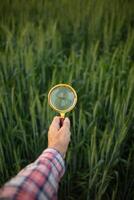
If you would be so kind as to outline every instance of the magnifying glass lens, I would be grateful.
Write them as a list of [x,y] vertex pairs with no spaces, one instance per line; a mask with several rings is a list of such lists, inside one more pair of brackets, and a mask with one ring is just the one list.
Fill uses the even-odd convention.
[[72,106],[74,102],[75,96],[71,89],[67,87],[59,86],[61,87],[58,87],[53,90],[52,91],[50,95],[50,99],[51,103],[56,109],[61,110],[67,110]]
[[77,96],[76,92],[70,85],[66,84],[58,84],[51,88],[48,94],[48,102],[51,107],[56,111],[60,113],[61,118],[60,118],[61,120],[60,127],[62,126],[64,119],[66,113],[70,111],[75,107],[77,100]]

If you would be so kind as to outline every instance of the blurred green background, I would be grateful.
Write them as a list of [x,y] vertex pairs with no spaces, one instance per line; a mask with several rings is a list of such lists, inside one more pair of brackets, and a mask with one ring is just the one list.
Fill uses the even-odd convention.
[[71,121],[71,128],[72,136],[66,160],[66,172],[60,184],[59,199],[72,200],[78,199],[83,200],[132,200],[134,196],[134,88],[134,1],[129,0],[40,0],[40,1],[34,0],[1,0],[0,7],[0,178],[1,185],[25,166],[36,159],[47,146],[47,132],[52,119],[56,115],[48,105],[47,96],[49,89],[56,84],[61,83],[67,83],[72,85],[78,93],[78,102],[75,110],[68,114]]

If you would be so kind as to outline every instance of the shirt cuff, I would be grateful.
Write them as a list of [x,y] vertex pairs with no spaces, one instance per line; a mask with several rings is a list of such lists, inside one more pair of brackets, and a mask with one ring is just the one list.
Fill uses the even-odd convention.
[[48,148],[43,151],[43,152],[36,161],[36,162],[40,162],[40,160],[42,164],[44,159],[48,159],[56,168],[59,174],[60,178],[62,177],[65,171],[65,162],[62,156],[56,149],[52,148]]

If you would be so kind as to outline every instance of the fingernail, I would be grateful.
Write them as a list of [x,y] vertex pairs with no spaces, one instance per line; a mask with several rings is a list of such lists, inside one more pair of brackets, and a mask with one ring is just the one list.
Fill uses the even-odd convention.
[[57,119],[58,117],[59,116],[55,116],[54,119]]

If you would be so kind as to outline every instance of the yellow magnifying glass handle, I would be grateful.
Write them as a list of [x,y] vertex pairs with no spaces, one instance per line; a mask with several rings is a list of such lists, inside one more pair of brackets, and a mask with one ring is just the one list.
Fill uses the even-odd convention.
[[60,120],[60,127],[64,126],[63,125],[64,120],[65,116],[65,113],[60,113],[60,117],[61,115]]

